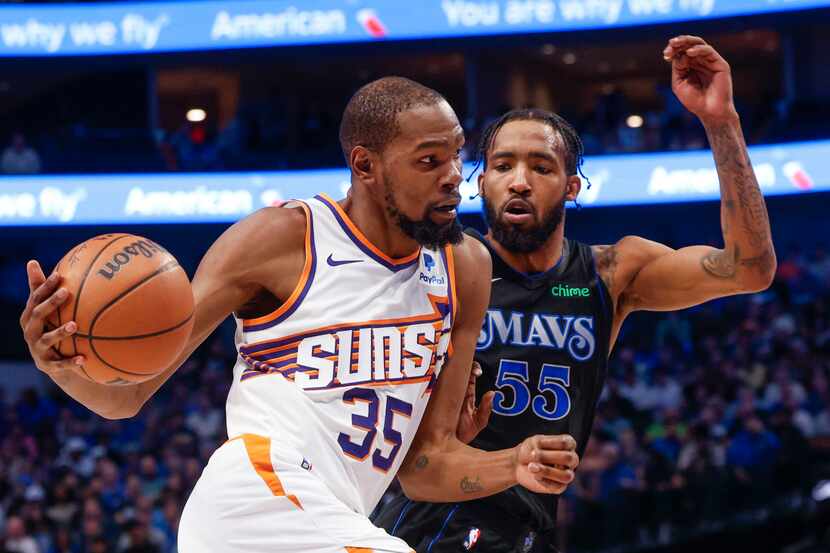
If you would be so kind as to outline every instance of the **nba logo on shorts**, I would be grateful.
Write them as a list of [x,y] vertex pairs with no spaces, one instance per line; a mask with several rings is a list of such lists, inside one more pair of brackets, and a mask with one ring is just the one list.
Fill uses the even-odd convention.
[[432,272],[433,267],[434,269],[435,263],[434,258],[430,255],[426,253],[424,253],[424,264],[426,268],[427,272]]
[[468,535],[463,544],[464,548],[468,551],[473,549],[477,543],[481,533],[479,529],[474,527],[470,529]]

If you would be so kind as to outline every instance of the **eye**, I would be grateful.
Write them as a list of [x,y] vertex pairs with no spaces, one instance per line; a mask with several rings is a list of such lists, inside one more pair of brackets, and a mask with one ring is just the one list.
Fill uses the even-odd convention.
[[425,156],[419,159],[419,163],[423,163],[431,166],[436,164],[437,162],[437,157],[433,155],[428,155],[430,156]]
[[541,165],[534,167],[534,170],[540,174],[545,175],[546,175],[552,172],[552,170],[547,167]]
[[506,172],[510,170],[510,165],[506,163],[500,163],[496,165],[495,164],[494,169],[499,172]]

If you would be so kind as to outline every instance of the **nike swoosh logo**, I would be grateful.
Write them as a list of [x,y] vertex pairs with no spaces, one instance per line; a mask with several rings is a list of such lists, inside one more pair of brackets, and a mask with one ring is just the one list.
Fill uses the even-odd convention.
[[333,260],[333,254],[330,254],[327,259],[327,265],[334,267],[353,263],[362,262],[363,260]]
[[495,282],[503,279],[501,278],[503,277],[495,277],[497,278],[493,278],[492,277],[491,282]]

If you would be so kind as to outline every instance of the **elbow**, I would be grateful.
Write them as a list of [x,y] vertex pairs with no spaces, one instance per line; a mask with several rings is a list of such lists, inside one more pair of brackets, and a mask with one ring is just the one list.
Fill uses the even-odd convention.
[[135,417],[140,411],[143,406],[143,402],[138,402],[134,403],[126,403],[121,405],[116,408],[93,411],[99,416],[108,420],[123,420]]
[[403,492],[412,501],[433,501],[437,499],[431,491],[432,484],[436,474],[430,469],[436,468],[436,451],[425,444],[423,440],[413,445],[405,461],[401,466],[396,476]]
[[421,502],[430,500],[429,496],[423,491],[424,480],[411,474],[412,471],[402,469],[397,475],[399,483],[404,494],[409,500]]
[[747,267],[741,279],[741,284],[742,292],[747,293],[755,293],[765,291],[771,286],[774,281],[777,270],[777,261],[773,250],[771,248],[767,252],[755,258],[745,260],[741,263]]

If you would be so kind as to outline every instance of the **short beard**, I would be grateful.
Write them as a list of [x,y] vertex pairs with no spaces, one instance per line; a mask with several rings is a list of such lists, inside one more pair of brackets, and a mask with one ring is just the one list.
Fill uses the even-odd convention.
[[526,230],[522,230],[518,227],[504,221],[496,214],[495,209],[485,196],[483,198],[485,218],[494,240],[511,252],[522,253],[532,252],[540,248],[558,228],[564,219],[565,207],[565,194],[562,199],[547,212],[542,219],[541,223],[537,224]]
[[386,178],[385,188],[386,196],[386,206],[387,212],[401,230],[409,237],[428,249],[437,250],[449,244],[459,244],[463,239],[463,229],[460,224],[457,216],[449,223],[442,225],[434,223],[428,216],[433,207],[428,205],[421,220],[414,220],[401,213],[393,194],[391,182]]

